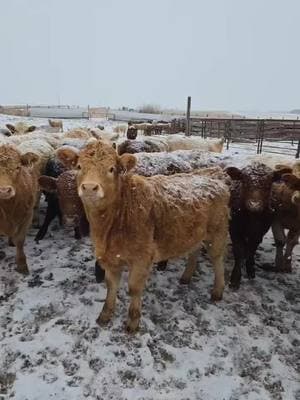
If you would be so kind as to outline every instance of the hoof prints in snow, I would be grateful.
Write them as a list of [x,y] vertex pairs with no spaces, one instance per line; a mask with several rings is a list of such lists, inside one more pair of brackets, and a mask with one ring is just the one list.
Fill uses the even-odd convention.
[[[143,316],[140,333],[128,336],[123,329],[128,307],[128,298],[125,273],[120,287],[115,318],[105,328],[97,326],[95,321],[101,309],[106,292],[104,284],[95,284],[92,250],[88,239],[75,241],[70,233],[62,230],[47,236],[38,246],[33,242],[34,231],[30,232],[26,247],[31,273],[29,277],[22,277],[14,269],[13,257],[15,249],[5,247],[4,257],[1,261],[0,330],[0,393],[18,399],[48,399],[55,394],[57,399],[186,399],[299,399],[300,320],[299,297],[300,273],[295,260],[293,273],[289,275],[278,275],[258,269],[256,279],[250,282],[244,277],[239,291],[235,292],[226,287],[223,302],[212,304],[210,298],[213,275],[204,254],[199,261],[198,270],[190,285],[179,285],[184,259],[169,264],[165,272],[153,271],[144,294]],[[273,255],[272,239],[269,233],[259,251],[257,263],[272,262]],[[232,268],[232,257],[230,251],[226,264],[227,273]]]

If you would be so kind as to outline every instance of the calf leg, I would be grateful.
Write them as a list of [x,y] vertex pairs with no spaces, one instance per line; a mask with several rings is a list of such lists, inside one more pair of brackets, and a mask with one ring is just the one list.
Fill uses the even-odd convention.
[[16,255],[17,271],[22,274],[27,275],[29,274],[26,257],[24,251],[24,246],[25,238],[23,237],[13,237],[12,239],[16,247]]
[[141,314],[141,299],[144,288],[150,272],[151,266],[147,266],[143,267],[139,266],[135,266],[130,269],[129,275],[129,283],[128,281],[129,289],[129,294],[131,298],[128,315],[127,326],[127,332],[133,332],[137,330],[139,325]]
[[245,258],[245,244],[243,240],[239,238],[232,238],[232,247],[234,258],[234,267],[231,274],[230,283],[230,287],[233,289],[237,289],[240,287],[241,277],[241,268],[243,264],[243,262]]
[[246,270],[247,274],[247,275],[249,279],[254,279],[255,277],[255,254],[259,245],[260,244],[262,240],[260,239],[250,239],[247,245]]
[[275,268],[279,271],[283,270],[284,268],[284,260],[283,249],[285,245],[286,241],[286,237],[284,231],[284,229],[280,223],[276,222],[274,222],[272,226],[272,230],[275,241],[276,250],[275,263]]
[[118,268],[113,266],[109,266],[109,267],[105,269],[105,278],[107,289],[107,294],[106,299],[101,312],[96,322],[100,325],[109,322],[113,315],[115,310],[116,298],[122,271]]
[[37,195],[36,202],[34,206],[33,213],[33,217],[32,224],[34,228],[39,228],[40,222],[39,214],[40,208],[40,203],[41,193],[40,191]]
[[81,239],[82,236],[81,235],[80,227],[79,226],[75,226],[77,227],[74,227],[74,238],[77,240]]
[[165,271],[167,266],[168,260],[163,260],[165,261],[161,261],[157,263],[157,270],[160,271]]
[[99,262],[97,260],[95,263],[95,275],[96,281],[97,283],[101,283],[104,279],[105,277],[105,272],[102,268]]
[[214,301],[218,301],[222,299],[225,284],[224,273],[224,258],[227,242],[225,233],[221,238],[216,235],[211,244],[211,246],[208,246],[208,253],[213,265],[215,276],[213,289],[211,295],[211,299]]
[[183,284],[189,284],[191,280],[193,274],[195,270],[197,265],[197,261],[200,251],[200,249],[195,250],[197,251],[191,253],[188,258],[187,265],[180,279],[180,283]]
[[286,249],[285,253],[284,258],[283,272],[292,272],[292,268],[291,264],[292,260],[292,256],[293,248],[298,244],[299,240],[299,233],[297,232],[289,231],[287,237],[287,242]]
[[48,203],[45,219],[35,238],[35,242],[36,241],[42,240],[45,236],[47,232],[48,228],[50,224],[55,218],[58,215],[57,210]]

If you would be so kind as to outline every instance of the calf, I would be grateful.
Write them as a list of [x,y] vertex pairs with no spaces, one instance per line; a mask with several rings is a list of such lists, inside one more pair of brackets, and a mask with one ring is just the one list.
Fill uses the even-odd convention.
[[23,155],[14,147],[7,145],[2,145],[0,148],[0,209],[1,213],[0,226],[0,234],[8,236],[16,247],[16,255],[17,271],[23,274],[29,274],[25,253],[23,248],[27,231],[31,223],[33,215],[33,209],[36,201],[37,191],[37,177],[32,165],[38,161],[38,157],[34,154],[29,152]]
[[125,141],[119,144],[118,147],[118,154],[121,155],[127,153],[127,154],[131,154],[143,152],[149,153],[156,152],[160,152],[161,148],[158,143],[153,142],[149,140],[125,140]]
[[[49,192],[42,188],[46,199],[47,205],[46,213],[44,221],[37,234],[35,238],[37,242],[43,239],[47,232],[50,224],[57,216],[62,225],[62,216],[59,204],[57,193],[54,191]],[[41,178],[41,183],[43,183],[43,180],[49,177],[56,178],[63,173],[66,169],[62,163],[58,159],[53,158],[48,161],[46,165],[44,174],[42,180]]]
[[107,287],[107,297],[97,322],[106,323],[111,319],[115,309],[116,297],[122,270],[125,265],[129,267],[129,294],[131,298],[127,326],[128,331],[134,331],[138,328],[141,314],[141,296],[153,263],[190,254],[187,274],[194,270],[196,261],[195,255],[202,243],[206,243],[215,271],[215,280],[212,295],[212,300],[221,300],[224,287],[224,276],[223,259],[227,241],[229,192],[227,186],[223,181],[195,174],[181,174],[170,176],[156,176],[148,178],[127,173],[135,166],[136,160],[134,156],[127,154],[120,157],[109,144],[100,141],[89,144],[79,152],[74,149],[66,149],[58,150],[58,156],[71,165],[76,164],[78,193],[82,199],[91,230],[91,237],[95,247],[95,253],[104,270]]
[[47,166],[47,175],[44,175],[39,178],[39,184],[42,190],[46,192],[46,200],[48,203],[45,219],[43,224],[36,236],[36,241],[42,240],[44,237],[52,220],[57,216],[66,226],[74,227],[75,234],[75,238],[79,239],[83,236],[88,234],[88,225],[82,203],[77,193],[74,172],[68,170],[61,164],[59,160],[54,159],[49,162]]
[[231,187],[231,197],[230,204],[231,208],[230,233],[235,264],[231,276],[230,286],[235,289],[239,288],[241,280],[241,268],[245,261],[247,274],[249,279],[255,278],[255,253],[264,236],[270,228],[273,220],[273,214],[269,203],[272,184],[274,181],[279,180],[282,174],[287,172],[288,169],[274,171],[263,164],[259,163],[255,163],[240,170],[235,167],[230,167],[225,170],[234,181]]
[[[292,272],[292,254],[294,246],[299,243],[300,227],[300,178],[299,178],[293,174],[286,174],[282,176],[282,181],[274,184],[272,188],[271,205],[275,213],[272,227],[276,248],[275,269],[279,272]],[[288,230],[287,237],[286,235],[284,229]],[[285,247],[286,245],[285,252],[283,252]]]
[[6,126],[10,131],[12,134],[13,135],[19,135],[31,133],[37,129],[37,127],[33,125],[30,126],[23,122],[20,122],[14,125],[12,124],[6,124]]
[[56,120],[48,119],[49,126],[53,128],[57,128],[59,132],[60,131],[63,132],[63,122],[60,120]]
[[127,133],[127,139],[132,140],[136,139],[138,131],[134,126],[128,126]]
[[[61,162],[57,159],[50,159],[46,167],[45,175],[39,178],[39,186],[43,189],[47,203],[47,208],[44,222],[37,234],[35,238],[37,242],[43,239],[47,232],[50,224],[57,216],[61,224],[64,223],[69,226],[74,226],[74,235],[75,239],[79,239],[83,236],[88,235],[89,231],[89,227],[82,204],[77,192],[77,188],[73,172],[67,170]],[[104,279],[104,271],[96,260],[95,265],[95,272],[96,282],[101,283]]]

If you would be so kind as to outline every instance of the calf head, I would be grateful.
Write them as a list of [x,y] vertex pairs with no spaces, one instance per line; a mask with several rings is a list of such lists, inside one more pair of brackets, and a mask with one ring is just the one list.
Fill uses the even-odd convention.
[[10,131],[12,134],[13,135],[19,135],[29,133],[34,131],[38,128],[36,126],[32,125],[33,126],[28,126],[22,123],[19,123],[15,125],[11,124],[6,124],[6,126]]
[[85,205],[97,206],[98,209],[104,209],[109,205],[115,201],[118,196],[119,192],[121,177],[134,167],[136,163],[136,159],[133,155],[127,154],[119,156],[111,144],[103,141],[95,141],[89,144],[79,152],[74,149],[60,149],[56,152],[58,157],[67,167],[76,168],[78,193]]
[[56,178],[48,176],[41,176],[39,179],[39,184],[42,190],[52,193],[56,193],[58,198],[60,209],[62,214],[63,222],[66,226],[78,226],[82,218],[85,214],[84,212],[83,205],[78,195],[77,190],[76,177],[74,171],[67,170],[60,175]]
[[300,207],[300,178],[293,174],[284,174],[282,177],[282,179],[286,185],[292,192],[291,199],[292,203],[299,207]]
[[0,200],[7,200],[12,198],[16,195],[19,177],[24,167],[30,167],[39,160],[38,156],[30,152],[25,154],[21,155],[19,151],[13,147],[8,145],[2,145],[0,148]]
[[225,170],[234,181],[238,181],[239,185],[241,206],[252,212],[261,212],[269,207],[269,199],[273,182],[279,181],[284,173],[285,174],[291,172],[291,168],[286,167],[275,171],[261,163],[254,163],[242,169],[234,167],[229,167]]

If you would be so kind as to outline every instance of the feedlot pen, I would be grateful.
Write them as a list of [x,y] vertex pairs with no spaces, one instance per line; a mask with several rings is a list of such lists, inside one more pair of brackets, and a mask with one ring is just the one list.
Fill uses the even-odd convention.
[[255,150],[258,154],[265,152],[292,155],[299,159],[300,153],[300,120],[293,120],[257,119],[235,118],[230,119],[208,118],[191,118],[190,122],[192,135],[200,135],[205,138],[208,137],[224,137],[226,141],[226,146],[228,150],[230,146],[237,148],[249,148],[250,151]]

